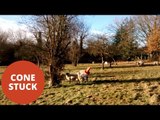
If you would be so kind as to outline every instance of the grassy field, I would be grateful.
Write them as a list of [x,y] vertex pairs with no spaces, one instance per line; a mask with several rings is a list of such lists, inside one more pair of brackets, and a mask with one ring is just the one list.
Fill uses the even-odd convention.
[[[89,77],[89,81],[86,83],[78,84],[74,82],[70,83],[66,81],[62,81],[61,85],[60,87],[56,87],[48,88],[46,83],[45,89],[42,94],[37,100],[30,104],[31,105],[159,105],[160,103],[160,66],[154,66],[147,64],[145,66],[139,67],[135,66],[135,64],[126,62],[122,62],[117,65],[113,65],[113,68],[109,68],[106,64],[106,68],[102,71],[100,64],[80,64],[76,67],[67,64],[63,72],[68,72],[75,73],[80,70],[83,69],[88,68],[86,67],[91,66],[91,73]],[[4,95],[0,85],[0,105],[7,105],[16,104],[7,99]],[[1,68],[0,67],[0,72],[4,71],[5,67]],[[0,78],[1,80],[1,75]]]

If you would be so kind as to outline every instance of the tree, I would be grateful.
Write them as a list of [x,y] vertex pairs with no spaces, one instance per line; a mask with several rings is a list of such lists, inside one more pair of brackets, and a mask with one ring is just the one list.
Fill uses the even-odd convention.
[[31,40],[26,38],[27,39],[23,39],[17,40],[14,44],[14,57],[18,60],[26,60],[31,61],[35,63],[37,63],[37,65],[40,65],[40,58],[37,58],[39,54],[38,55],[39,51],[37,50],[39,50],[36,46],[38,45]]
[[73,41],[70,47],[69,57],[71,61],[74,66],[78,66],[77,65],[80,59],[83,55],[83,43],[85,39],[88,35],[88,31],[89,29],[85,23],[81,20],[77,20],[77,24],[75,24],[75,25],[74,29],[75,27],[73,38],[72,37]]
[[148,35],[152,32],[155,22],[156,22],[159,27],[160,23],[157,22],[160,20],[160,17],[157,15],[137,15],[139,16],[134,16],[132,17],[135,22],[136,27],[137,31],[138,40],[142,43],[140,44],[146,45],[148,37]]
[[148,36],[147,43],[147,51],[151,56],[152,54],[152,58],[150,59],[155,60],[157,60],[155,61],[159,60],[160,50],[160,27],[156,26],[156,23],[155,26],[152,31]]
[[102,65],[102,69],[104,69],[104,64],[106,58],[110,64],[110,68],[111,66],[111,64],[114,59],[113,59],[111,54],[112,54],[110,50],[109,49],[110,44],[109,43],[108,39],[105,34],[101,35],[96,35],[95,38],[90,39],[89,41],[88,39],[88,52],[89,50],[90,54],[99,55],[101,58]]
[[159,37],[160,21],[160,16],[158,15],[144,15],[142,16],[138,16],[134,17],[135,21],[136,21],[136,25],[138,32],[138,36],[139,40],[143,40],[145,44],[144,44],[147,48],[146,52],[149,54],[149,58],[152,59],[157,59],[158,56],[156,55],[159,55]]
[[0,64],[3,65],[7,65],[13,62],[14,60],[14,49],[12,43],[9,42],[9,34],[5,32],[1,31],[0,32]]
[[31,18],[33,18],[32,21],[33,26],[31,27],[34,34],[35,33],[38,31],[41,31],[42,33],[43,47],[42,47],[45,52],[45,56],[48,62],[50,71],[51,80],[51,84],[52,86],[56,85],[60,83],[60,76],[62,70],[63,70],[65,59],[66,61],[66,56],[68,51],[68,47],[71,42],[71,39],[73,35],[74,31],[75,25],[77,18],[76,16],[68,15],[44,15],[40,16],[35,16]]
[[72,43],[70,47],[69,58],[72,62],[73,65],[76,66],[77,66],[77,65],[79,58],[79,53],[80,55],[79,51],[80,53],[79,49],[79,45],[77,40],[73,40],[75,41],[72,41]]
[[89,35],[88,30],[89,32],[89,27],[82,21],[80,21],[79,24],[79,33],[80,45],[80,49],[79,47],[80,51],[80,56],[82,56],[83,52],[83,45],[85,38]]
[[44,44],[42,40],[42,32],[38,31],[40,32],[36,32],[35,31],[34,36],[36,39],[36,43],[31,45],[32,47],[32,53],[33,53],[35,58],[36,58],[38,66],[40,66],[41,63],[46,64],[48,62],[45,55],[45,50],[43,48],[43,44]]
[[113,40],[113,46],[117,46],[114,48],[118,49],[116,50],[117,52],[117,56],[121,57],[121,59],[126,60],[131,58],[136,55],[136,51],[138,47],[138,44],[136,40],[136,34],[135,25],[132,19],[131,18],[129,19],[128,18],[124,19],[121,23],[119,23],[117,27],[116,25],[115,37],[114,35],[112,42]]
[[8,45],[7,46],[8,35],[2,31],[0,31],[0,62],[4,61],[3,60],[3,54],[5,50],[5,49]]

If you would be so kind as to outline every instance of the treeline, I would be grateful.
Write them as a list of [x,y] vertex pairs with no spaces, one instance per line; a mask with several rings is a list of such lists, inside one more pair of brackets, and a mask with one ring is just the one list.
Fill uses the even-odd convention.
[[16,61],[21,60],[27,60],[31,61],[35,63],[37,63],[36,59],[36,55],[34,55],[35,50],[34,46],[36,46],[36,44],[31,40],[27,38],[19,39],[21,38],[19,38],[15,40],[13,42],[11,38],[10,40],[10,35],[6,32],[1,31],[0,34],[0,65],[8,65]]
[[[108,41],[104,36],[98,35],[100,36],[94,36],[96,37],[91,39],[91,38],[86,40],[82,47],[80,47],[80,43],[77,42],[79,41],[74,41],[68,46],[68,50],[65,53],[67,57],[65,59],[65,63],[73,64],[75,66],[79,63],[91,63],[93,62],[98,63],[102,62],[102,57],[105,57],[103,58],[104,62],[110,60],[107,58],[111,58],[111,61],[124,60],[134,60],[134,59],[139,57],[140,58],[142,54],[144,49],[142,48],[135,48],[135,51],[131,51],[129,55],[123,51],[118,51],[115,47],[115,42],[114,44],[104,43]],[[38,41],[36,42],[32,39],[28,38],[18,39],[14,42],[10,41],[8,33],[2,32],[1,30],[0,35],[0,65],[8,65],[16,61],[21,60],[28,60],[33,62],[38,65],[43,64],[48,64],[47,59],[45,55],[46,53],[39,47],[39,43]],[[84,45],[88,45],[85,48]],[[101,37],[103,38],[98,38]]]
[[112,34],[107,33],[99,34],[90,34],[88,25],[77,16],[73,15],[43,15],[39,16],[33,16],[27,21],[30,23],[25,22],[29,28],[34,37],[30,38],[26,37],[22,37],[22,35],[13,41],[10,37],[9,33],[0,32],[0,65],[8,65],[15,61],[20,60],[28,60],[33,62],[39,65],[44,64],[48,65],[51,73],[51,80],[52,85],[59,84],[59,79],[60,73],[66,63],[72,63],[75,67],[78,63],[97,62],[102,62],[106,61],[110,63],[110,66],[113,61],[123,60],[127,60],[146,59],[159,61],[160,47],[160,16],[156,15],[132,16],[126,18],[122,20],[116,22],[110,26],[106,27]]
[[[76,66],[79,63],[86,63],[108,61],[116,61],[123,60],[121,61],[140,59],[151,59],[158,60],[159,54],[159,48],[160,36],[159,32],[160,24],[160,20],[159,16],[153,15],[148,16],[132,16],[116,22],[107,28],[114,34],[108,36],[108,33],[92,35],[89,32],[89,28],[84,21],[76,20],[74,21],[76,25],[74,25],[74,32],[73,30],[71,41],[68,46],[68,50],[65,52],[66,56],[65,63],[71,63]],[[44,64],[48,62],[43,56],[43,52],[40,47],[43,43],[43,37],[42,32],[44,31],[36,30],[32,25],[32,31],[35,37],[36,38],[19,37],[23,35],[22,34],[13,42],[11,38],[9,38],[10,34],[6,32],[0,31],[0,65],[7,65],[15,61],[20,60],[28,60],[38,64],[42,63]],[[40,46],[37,44],[41,44]]]

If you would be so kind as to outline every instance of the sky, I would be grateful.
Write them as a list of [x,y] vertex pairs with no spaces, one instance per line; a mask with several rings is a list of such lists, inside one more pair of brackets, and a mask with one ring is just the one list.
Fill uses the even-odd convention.
[[129,17],[129,14],[128,16],[126,15],[90,15],[88,16],[83,16],[84,21],[85,21],[90,28],[90,32],[93,33],[105,33],[109,32],[108,30],[108,26],[115,23],[115,22],[123,19],[127,17]]
[[27,36],[28,37],[34,36],[29,32],[29,31],[26,25],[24,24],[19,23],[22,21],[22,16],[18,15],[20,16],[16,15],[18,16],[14,15],[0,15],[0,31],[8,32],[11,33],[12,36],[16,38],[18,35],[17,33],[22,34],[23,36],[23,34]]
[[20,16],[16,15],[18,16],[14,15],[0,15],[0,29],[5,30],[11,29],[14,30],[18,30],[20,28],[24,29],[25,27],[25,25],[19,25],[19,23],[21,19],[22,16],[18,15]]
[[[105,32],[106,33],[108,32],[107,27],[108,26],[111,24],[114,24],[115,21],[123,19],[127,17],[129,17],[129,15],[81,15],[80,18],[82,18],[83,21],[86,22],[86,23],[89,27],[90,33],[91,33],[95,34],[100,33],[100,34]],[[19,30],[28,33],[26,32],[30,32],[29,31],[26,26],[26,25],[18,23],[21,22],[24,15],[23,16],[21,15],[0,15],[0,30],[8,31],[10,30],[15,31],[15,32]]]

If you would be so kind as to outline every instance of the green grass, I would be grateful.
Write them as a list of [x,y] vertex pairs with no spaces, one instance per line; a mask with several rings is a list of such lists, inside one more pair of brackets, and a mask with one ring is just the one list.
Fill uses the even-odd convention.
[[[46,84],[44,91],[41,96],[35,101],[30,104],[31,105],[149,105],[147,104],[154,105],[159,105],[160,103],[160,66],[148,66],[138,67],[131,63],[132,64],[125,62],[127,63],[118,63],[118,65],[114,65],[113,68],[109,68],[106,64],[106,68],[102,71],[100,64],[80,64],[76,67],[75,67],[71,65],[66,65],[64,70],[63,73],[68,72],[75,73],[80,70],[83,69],[88,68],[86,67],[91,66],[91,73],[89,78],[89,82],[81,84],[78,84],[74,82],[70,83],[67,83],[69,82],[63,80],[60,87],[56,87],[48,88]],[[7,99],[4,95],[0,86],[0,105],[5,105],[16,104]]]
[[2,75],[6,68],[6,66],[0,66],[0,86],[1,84]]

